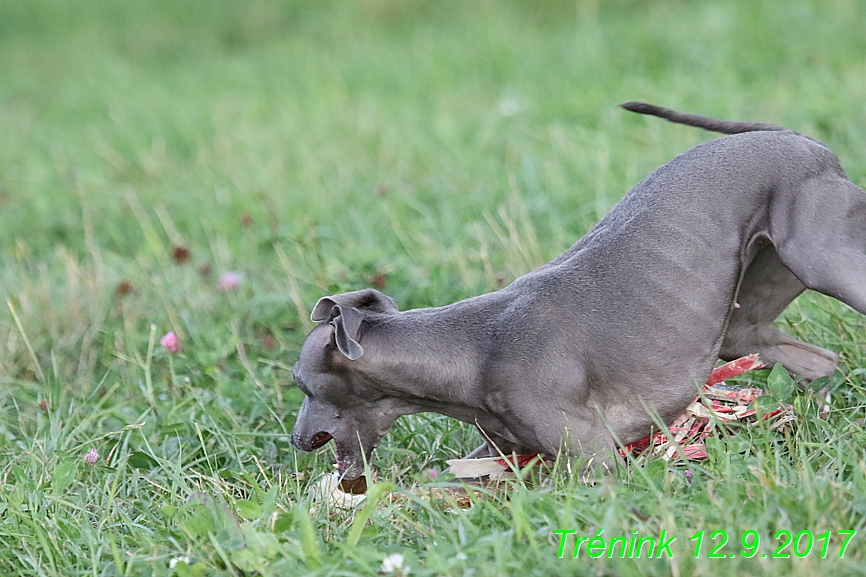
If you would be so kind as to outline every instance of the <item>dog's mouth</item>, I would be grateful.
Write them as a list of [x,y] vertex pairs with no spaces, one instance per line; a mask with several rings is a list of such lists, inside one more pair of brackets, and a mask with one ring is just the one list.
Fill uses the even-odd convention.
[[323,431],[317,433],[312,437],[311,442],[311,450],[315,450],[323,446],[333,438],[331,434]]

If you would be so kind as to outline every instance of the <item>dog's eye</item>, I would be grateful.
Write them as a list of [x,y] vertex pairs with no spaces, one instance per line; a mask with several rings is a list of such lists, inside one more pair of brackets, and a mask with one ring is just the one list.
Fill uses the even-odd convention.
[[294,374],[294,380],[296,385],[306,396],[311,397],[313,396],[309,390],[306,386],[296,374]]

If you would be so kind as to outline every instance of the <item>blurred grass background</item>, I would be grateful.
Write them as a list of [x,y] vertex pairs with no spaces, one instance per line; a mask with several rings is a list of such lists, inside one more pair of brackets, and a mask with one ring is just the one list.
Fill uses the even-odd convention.
[[[751,445],[732,440],[689,486],[679,470],[643,464],[610,487],[585,487],[564,479],[548,491],[520,489],[455,515],[422,504],[408,512],[378,511],[355,549],[342,546],[353,518],[343,511],[307,515],[308,484],[329,467],[330,447],[314,455],[296,454],[286,438],[301,399],[288,372],[309,325],[307,310],[322,295],[374,285],[395,297],[403,309],[444,304],[499,287],[566,249],[640,179],[678,153],[713,135],[621,112],[615,104],[636,99],[717,117],[775,122],[811,135],[836,150],[854,183],[866,186],[866,5],[855,0],[581,1],[215,1],[1,0],[0,5],[0,294],[10,305],[0,317],[0,567],[6,574],[225,574],[376,573],[384,553],[398,551],[410,558],[413,574],[592,573],[631,574],[714,573],[709,561],[564,563],[547,541],[553,528],[653,531],[680,518],[682,542],[699,527],[760,530],[861,528],[864,519],[863,318],[830,300],[807,294],[780,321],[789,331],[841,353],[845,383],[835,394],[830,426],[814,419],[804,395],[799,434],[781,445],[771,432]],[[418,472],[472,448],[476,433],[443,417],[419,416],[402,420],[376,455],[381,477],[410,486]],[[755,574],[861,573],[862,548],[854,541],[844,560],[730,561],[738,571]],[[172,358],[155,342],[170,329],[181,337],[181,354]],[[240,273],[239,289],[222,293],[216,285],[225,272]],[[99,468],[87,468],[80,459],[92,447],[101,453]],[[201,490],[217,501],[194,501]]]

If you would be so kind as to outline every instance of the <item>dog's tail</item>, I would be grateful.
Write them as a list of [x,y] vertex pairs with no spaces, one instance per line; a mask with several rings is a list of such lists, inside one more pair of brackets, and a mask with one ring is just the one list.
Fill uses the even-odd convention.
[[726,134],[734,134],[757,131],[782,131],[789,130],[775,124],[756,122],[745,122],[721,120],[680,112],[646,103],[633,101],[620,104],[620,107],[633,112],[656,116],[672,122],[700,128],[710,131]]

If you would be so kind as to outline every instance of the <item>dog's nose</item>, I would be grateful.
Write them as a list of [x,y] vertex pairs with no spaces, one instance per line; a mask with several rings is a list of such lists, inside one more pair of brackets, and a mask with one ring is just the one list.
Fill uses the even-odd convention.
[[305,452],[309,452],[310,448],[303,443],[299,434],[293,432],[291,436],[291,441],[294,446],[300,450]]

